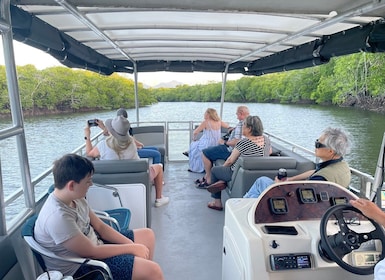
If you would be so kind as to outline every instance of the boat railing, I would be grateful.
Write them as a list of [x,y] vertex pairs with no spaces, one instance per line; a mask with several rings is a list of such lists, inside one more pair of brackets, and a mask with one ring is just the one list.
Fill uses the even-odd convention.
[[290,141],[284,139],[268,132],[265,132],[266,135],[268,135],[270,139],[276,142],[278,142],[293,152],[300,154],[313,161],[317,163],[319,162],[319,160],[315,155],[314,151],[312,151],[301,146]]
[[[39,190],[38,186],[39,186],[40,183],[44,182],[44,186],[47,186],[46,180],[49,179],[51,180],[51,184],[53,183],[52,170],[53,166],[51,166],[32,179],[32,186],[36,189],[34,190]],[[72,150],[71,153],[77,154],[82,156],[86,156],[85,149],[85,143]],[[102,135],[103,137],[102,131],[96,135],[91,138],[91,142],[95,145],[100,141],[102,140]],[[38,191],[36,192],[36,196],[37,200],[41,199],[45,194],[45,192],[48,190],[44,189],[43,191]]]

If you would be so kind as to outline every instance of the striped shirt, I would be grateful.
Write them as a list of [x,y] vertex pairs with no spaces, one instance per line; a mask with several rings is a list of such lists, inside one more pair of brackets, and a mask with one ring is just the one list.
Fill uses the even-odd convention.
[[[264,137],[264,145],[260,146],[255,143],[249,139],[247,138],[243,138],[235,145],[235,149],[236,149],[240,152],[240,156],[268,156],[269,154],[270,148],[269,146],[271,145],[269,139],[266,137]],[[234,170],[235,164],[239,161],[239,156],[236,162],[232,164],[231,169],[232,170]],[[265,146],[268,145],[268,147]]]

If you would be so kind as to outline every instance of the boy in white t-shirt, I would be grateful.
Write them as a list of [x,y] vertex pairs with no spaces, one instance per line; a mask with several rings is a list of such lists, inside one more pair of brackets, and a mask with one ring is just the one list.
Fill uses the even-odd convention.
[[[155,244],[155,237],[153,231],[148,228],[130,230],[120,233],[99,219],[90,208],[85,198],[87,192],[92,183],[92,177],[94,170],[92,162],[85,158],[75,154],[67,154],[54,163],[53,172],[55,184],[55,189],[48,197],[39,214],[34,230],[35,238],[40,245],[57,254],[64,257],[79,257],[96,259],[104,261],[109,267],[115,279],[139,279],[160,280],[164,279],[162,271],[158,264],[152,261]],[[76,278],[87,274],[96,269],[89,266],[76,264],[49,258],[44,258],[48,270],[58,270],[65,275],[70,275]]]

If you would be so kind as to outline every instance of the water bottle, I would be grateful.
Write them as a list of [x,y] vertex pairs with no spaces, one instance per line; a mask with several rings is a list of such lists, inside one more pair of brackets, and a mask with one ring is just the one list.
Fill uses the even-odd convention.
[[280,168],[278,171],[277,178],[280,180],[285,180],[287,176],[287,172],[285,168]]
[[63,278],[63,274],[59,271],[48,271],[50,272],[45,272],[38,277],[37,280],[61,280]]

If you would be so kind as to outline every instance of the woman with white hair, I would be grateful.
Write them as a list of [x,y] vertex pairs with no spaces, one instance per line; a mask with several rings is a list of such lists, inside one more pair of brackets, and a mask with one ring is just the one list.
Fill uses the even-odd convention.
[[[101,160],[112,160],[135,159],[139,159],[139,157],[135,143],[134,138],[128,134],[130,127],[129,121],[123,116],[117,116],[113,119],[107,119],[105,122],[105,126],[109,133],[105,140],[100,142],[94,147],[92,146],[90,134],[91,133],[89,125],[86,126],[84,130],[86,143],[86,152],[87,156],[98,158]],[[163,183],[163,168],[162,164],[150,164],[150,179],[154,182],[156,193],[155,207],[163,206],[169,202],[169,198],[162,195]]]
[[351,178],[351,172],[348,164],[343,157],[350,151],[351,141],[348,133],[339,128],[333,128],[329,127],[324,130],[320,136],[315,142],[315,155],[322,160],[317,166],[315,170],[310,170],[292,177],[287,177],[281,180],[276,177],[275,180],[265,176],[259,177],[244,196],[244,198],[256,198],[268,187],[274,183],[286,180],[286,181],[309,180],[330,181],[347,188],[349,186]]

